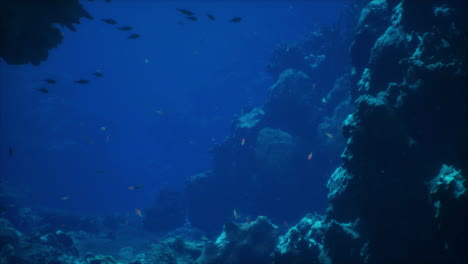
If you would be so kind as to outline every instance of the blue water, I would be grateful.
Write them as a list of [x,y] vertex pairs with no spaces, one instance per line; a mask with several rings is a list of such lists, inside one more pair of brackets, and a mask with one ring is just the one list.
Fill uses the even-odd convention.
[[[131,211],[152,204],[158,190],[167,187],[182,189],[188,177],[211,168],[211,148],[229,134],[232,118],[246,106],[256,106],[264,103],[270,86],[275,80],[267,74],[266,67],[275,46],[282,42],[302,41],[315,28],[335,22],[342,6],[337,2],[330,3],[299,1],[167,1],[114,1],[110,3],[82,1],[85,8],[94,16],[94,20],[83,19],[75,33],[63,27],[64,41],[59,47],[50,51],[49,58],[39,66],[11,66],[1,63],[1,162],[0,171],[8,188],[24,206],[61,209],[86,214],[100,214]],[[185,8],[195,12],[200,20],[191,22],[175,9]],[[115,19],[119,25],[113,26],[99,20],[107,18]],[[118,31],[117,26],[133,26],[132,32]],[[80,79],[90,79],[90,84],[81,85],[73,82]],[[48,85],[42,79],[55,78],[58,84]],[[49,94],[44,94],[34,90],[41,87],[49,88]],[[241,23],[230,23],[229,19],[238,16],[242,18]],[[140,39],[126,39],[132,33],[141,34]],[[129,191],[128,186],[143,185],[138,191]],[[92,75],[98,69],[105,75],[100,78]],[[204,13],[214,14],[216,21],[210,21]],[[11,158],[8,152],[10,146],[14,150]]]

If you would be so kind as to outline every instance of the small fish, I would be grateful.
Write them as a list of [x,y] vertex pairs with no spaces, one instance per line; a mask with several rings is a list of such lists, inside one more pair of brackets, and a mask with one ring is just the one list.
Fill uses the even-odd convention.
[[128,190],[134,190],[136,188],[134,186],[130,186],[129,185]]
[[61,197],[60,200],[64,201],[69,199],[71,197],[69,196],[63,196],[65,197]]
[[330,133],[326,132],[325,131],[325,135],[330,139],[334,139],[334,135]]
[[165,113],[163,111],[159,110],[155,110],[155,113],[159,115],[163,115]]
[[216,138],[212,137],[211,140],[213,142],[217,141],[216,140]]
[[139,217],[143,217],[143,215],[140,209],[135,208],[135,212]]
[[327,99],[326,98],[322,98],[321,102],[322,100],[322,103],[326,104],[324,103],[327,103]]
[[105,2],[110,3],[112,1],[110,0],[105,0]]
[[197,17],[193,16],[190,16],[186,17],[186,18],[192,21],[196,21],[199,19]]
[[104,173],[106,171],[102,170],[96,170],[97,173]]
[[103,75],[99,70],[94,73],[93,74],[94,76],[99,77],[103,77]]
[[285,227],[289,227],[289,225],[288,221],[284,220],[283,223],[283,224]]
[[228,21],[232,23],[237,23],[241,21],[242,19],[239,17],[234,17]]
[[100,20],[108,24],[113,25],[118,24],[116,23],[118,22],[113,19],[102,19]]
[[316,88],[316,83],[313,83],[312,88],[314,91]]
[[238,220],[239,216],[236,210],[234,208],[233,213],[233,215],[236,220],[237,218]]
[[200,53],[196,50],[194,51],[193,52],[194,55],[198,55]]
[[243,137],[241,140],[241,146],[244,146],[246,141],[245,137],[244,139]]
[[180,21],[176,23],[179,25],[184,25],[184,22]]
[[30,160],[30,157],[26,155],[27,156],[23,156],[23,159],[26,160]]
[[12,147],[10,145],[9,150],[9,157],[12,157],[14,153],[14,151]]
[[246,220],[247,223],[250,224],[252,223],[250,219],[247,217]]
[[149,59],[145,58],[144,62],[147,64],[149,63]]
[[307,157],[307,160],[311,160],[313,156],[313,155],[312,151]]
[[43,81],[49,84],[56,84],[56,80],[54,79],[53,79],[47,78],[49,79],[44,79]]
[[9,208],[5,206],[0,206],[0,211],[7,211]]
[[47,93],[50,91],[48,89],[44,88],[40,88],[36,89],[36,90],[42,93]]
[[118,30],[125,31],[131,31],[133,28],[129,26],[121,26],[123,27],[119,27]]
[[106,143],[108,143],[110,138],[110,136],[108,134],[106,137]]
[[215,17],[211,14],[207,13],[206,15],[210,20],[214,21],[215,19]]
[[192,11],[185,9],[176,8],[176,10],[184,14],[184,15],[193,16],[194,14]]
[[143,185],[138,185],[133,188],[135,189],[139,189],[143,188]]
[[89,80],[84,79],[80,79],[76,81],[74,81],[74,83],[81,84],[89,84]]
[[101,131],[105,131],[108,129],[104,126],[101,126],[100,129]]
[[87,138],[88,143],[93,144],[93,142],[92,138]]
[[133,34],[129,36],[128,35],[128,39],[136,39],[140,37],[140,35],[138,34]]

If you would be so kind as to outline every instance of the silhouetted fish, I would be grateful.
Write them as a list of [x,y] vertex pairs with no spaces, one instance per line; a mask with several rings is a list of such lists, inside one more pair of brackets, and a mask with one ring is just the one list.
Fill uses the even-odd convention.
[[241,21],[242,19],[239,17],[235,17],[231,19],[230,20],[229,22],[233,23],[237,23]]
[[93,73],[94,76],[99,77],[103,77],[103,74],[99,71],[95,71],[97,72]]
[[105,0],[105,2],[109,3],[110,2],[112,1],[110,0]]
[[123,27],[119,27],[118,29],[124,31],[129,31],[133,29],[132,27],[128,26],[121,26]]
[[101,21],[105,22],[105,23],[113,25],[118,24],[116,23],[118,22],[113,19],[101,19]]
[[83,79],[79,79],[81,80],[74,81],[74,83],[81,84],[89,84],[89,80]]
[[212,15],[208,13],[206,15],[210,20],[214,21],[215,19],[216,18]]
[[128,39],[136,39],[140,37],[140,35],[138,34],[133,34],[129,36],[128,35]]
[[48,89],[44,88],[39,88],[35,90],[42,92],[43,93],[48,93],[49,92]]
[[47,79],[44,79],[43,81],[49,84],[56,84],[56,80],[54,79],[49,79],[51,78]]
[[192,16],[188,16],[190,17],[185,17],[188,19],[193,21],[197,21],[198,19],[199,18]]
[[12,157],[14,153],[14,151],[12,147],[10,145],[9,150],[9,157]]
[[179,25],[184,25],[184,22],[180,21],[176,23]]
[[193,16],[195,14],[191,11],[186,9],[182,9],[176,8],[176,10],[184,14],[189,16]]

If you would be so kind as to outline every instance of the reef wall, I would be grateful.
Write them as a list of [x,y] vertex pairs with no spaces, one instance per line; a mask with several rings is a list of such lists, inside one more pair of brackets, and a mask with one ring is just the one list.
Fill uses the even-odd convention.
[[467,3],[462,1],[376,1],[369,3],[363,10],[351,52],[353,63],[354,94],[357,98],[355,102],[357,110],[344,121],[343,132],[348,144],[342,156],[344,164],[334,172],[328,184],[330,204],[326,216],[328,222],[355,223],[353,230],[361,237],[353,243],[342,245],[337,254],[333,247],[334,240],[325,237],[324,252],[332,261],[343,257],[343,252],[348,252],[348,259],[353,259],[360,263],[467,263],[468,211],[467,196],[467,122],[468,118],[467,73]]
[[341,135],[341,123],[352,110],[349,79],[350,61],[346,51],[350,43],[349,32],[338,25],[324,27],[314,32],[303,42],[278,45],[267,68],[276,82],[270,87],[267,101],[263,106],[249,109],[234,119],[230,136],[213,149],[213,169],[190,178],[187,182],[189,217],[192,224],[212,234],[216,234],[225,222],[237,218],[237,221],[243,222],[264,214],[277,223],[296,222],[308,212],[325,212],[326,204],[326,180],[339,163],[339,156],[345,143]]

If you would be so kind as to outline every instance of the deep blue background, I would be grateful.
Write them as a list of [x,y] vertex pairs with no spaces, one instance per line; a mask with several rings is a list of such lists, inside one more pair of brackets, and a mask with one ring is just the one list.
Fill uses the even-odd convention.
[[[338,3],[310,3],[306,1],[165,1],[114,1],[110,3],[82,1],[85,7],[94,17],[93,21],[83,20],[76,33],[63,28],[64,42],[51,52],[48,60],[39,66],[9,66],[1,62],[1,173],[6,180],[7,187],[24,203],[31,206],[42,206],[91,213],[123,212],[150,205],[159,189],[165,187],[182,188],[187,177],[210,168],[211,156],[208,149],[228,135],[232,118],[244,105],[262,105],[274,80],[264,71],[275,46],[281,42],[301,41],[314,29],[335,22],[341,7]],[[132,32],[119,31],[115,27],[124,25],[132,26],[142,38],[134,40],[126,39]],[[193,22],[188,20],[174,8],[186,8],[195,12],[200,20]],[[99,20],[104,18],[113,18],[120,23],[116,26],[108,25]],[[72,82],[82,78],[91,80],[90,85],[80,85]],[[41,79],[57,78],[57,85],[46,85]],[[235,15],[244,19],[236,24],[227,21]],[[144,185],[143,189],[135,191],[126,189],[131,185]],[[42,94],[34,89],[47,86],[50,94]],[[213,14],[218,20],[212,22],[205,17],[206,12]],[[100,69],[104,75],[101,79],[91,74]],[[8,146],[14,149],[13,158],[8,157]],[[64,196],[71,196],[68,201],[59,200]],[[163,115],[156,114],[156,110],[164,111]],[[107,131],[99,130],[104,125]]]

